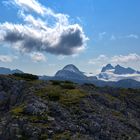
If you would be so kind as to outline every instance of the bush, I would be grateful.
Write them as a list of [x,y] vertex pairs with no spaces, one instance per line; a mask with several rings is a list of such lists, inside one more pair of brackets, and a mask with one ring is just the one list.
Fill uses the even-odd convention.
[[34,75],[26,73],[21,73],[23,74],[19,73],[14,73],[13,75],[19,78],[21,78],[25,80],[38,80],[39,79],[37,75]]
[[60,85],[61,83],[61,81],[53,80],[51,80],[53,86],[54,85]]

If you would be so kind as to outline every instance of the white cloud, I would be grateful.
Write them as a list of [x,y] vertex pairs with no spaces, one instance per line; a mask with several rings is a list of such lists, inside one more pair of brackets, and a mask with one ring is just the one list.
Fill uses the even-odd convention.
[[[27,53],[36,52],[45,52],[57,55],[71,55],[79,53],[85,49],[86,43],[88,39],[85,34],[82,27],[78,24],[71,24],[69,21],[69,16],[64,14],[58,13],[56,13],[52,10],[42,5],[36,0],[10,0],[6,2],[9,2],[15,6],[18,7],[19,11],[18,13],[23,20],[24,21],[20,24],[16,24],[7,22],[3,23],[0,23],[0,37],[3,36],[0,40],[0,42],[8,44],[17,49],[21,52],[29,52]],[[32,15],[32,11],[33,11],[40,15],[36,17]],[[49,21],[53,21],[53,24],[49,22]]]
[[117,55],[110,57],[109,57],[105,55],[100,55],[96,58],[92,59],[90,59],[88,63],[91,64],[98,64],[103,65],[108,63],[117,64],[131,64],[129,65],[133,64],[140,63],[140,55],[139,55],[135,53],[131,53],[127,55]]
[[101,40],[105,37],[107,33],[106,32],[102,32],[100,33],[99,34],[99,40]]
[[8,62],[12,62],[14,58],[15,57],[13,57],[6,55],[0,55],[0,62],[6,62],[4,63]]
[[10,4],[10,3],[19,8],[22,10],[24,10],[28,12],[30,11],[30,10],[42,15],[46,15],[45,14],[47,10],[47,9],[36,0],[8,0],[10,1],[5,1],[5,3]]
[[30,55],[32,60],[35,62],[39,62],[44,61],[45,63],[46,59],[46,56],[45,58],[44,54],[37,52],[35,52]]
[[97,58],[91,59],[90,59],[88,63],[91,64],[104,63],[102,62],[108,61],[108,57],[107,56],[102,54],[101,56],[100,54]]
[[131,63],[140,62],[140,55],[133,53],[132,54],[124,55],[117,55],[112,57],[111,60],[112,63],[128,63],[133,62]]
[[139,36],[135,34],[130,34],[126,36],[126,38],[130,38],[137,39],[139,38]]

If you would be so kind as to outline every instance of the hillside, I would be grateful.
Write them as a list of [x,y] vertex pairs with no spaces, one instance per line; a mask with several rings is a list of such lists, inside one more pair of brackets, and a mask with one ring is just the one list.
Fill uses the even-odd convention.
[[125,89],[106,87],[102,88],[97,87],[92,84],[86,84],[80,85],[67,81],[43,81],[25,77],[21,77],[17,75],[11,75],[7,76],[1,75],[0,78],[0,140],[139,140],[140,138],[140,90],[138,89]]

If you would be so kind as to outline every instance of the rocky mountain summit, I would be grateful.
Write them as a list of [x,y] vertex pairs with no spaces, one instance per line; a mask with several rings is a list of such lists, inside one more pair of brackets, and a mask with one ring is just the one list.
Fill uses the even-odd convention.
[[80,71],[75,65],[71,64],[67,65],[63,68],[63,69],[58,71],[55,75],[55,77],[59,78],[60,76],[60,78],[71,79],[86,80],[87,77],[83,74],[84,73]]
[[140,138],[140,89],[130,89],[112,88],[108,87],[102,88],[97,87],[92,84],[84,84],[80,85],[69,81],[58,81],[54,80],[48,81],[37,80],[35,76],[30,76],[30,79],[26,76],[16,75],[2,76],[1,74],[0,79],[0,140],[139,140]]

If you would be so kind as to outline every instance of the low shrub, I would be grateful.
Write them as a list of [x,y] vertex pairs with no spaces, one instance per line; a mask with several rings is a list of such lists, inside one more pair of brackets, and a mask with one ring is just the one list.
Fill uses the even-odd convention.
[[39,79],[37,75],[34,75],[26,73],[14,73],[13,75],[16,77],[21,78],[25,80],[30,80],[28,81],[33,80],[38,80]]

